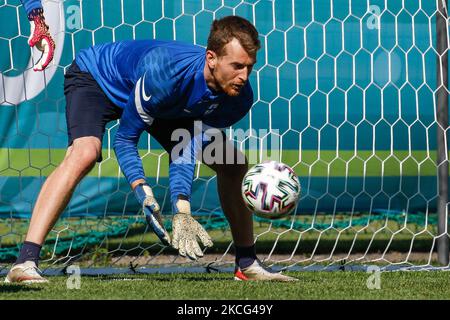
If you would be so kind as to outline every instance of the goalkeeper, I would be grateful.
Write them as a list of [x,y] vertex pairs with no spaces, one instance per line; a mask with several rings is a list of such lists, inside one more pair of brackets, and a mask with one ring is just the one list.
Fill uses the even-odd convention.
[[[207,127],[224,128],[237,122],[247,114],[253,103],[253,94],[248,78],[256,59],[256,54],[260,46],[256,29],[251,23],[240,17],[230,16],[213,22],[208,40],[207,50],[197,46],[174,41],[167,42],[152,40],[118,42],[95,46],[81,51],[65,75],[66,109],[69,144],[67,154],[62,163],[45,182],[36,203],[27,236],[17,261],[7,276],[7,281],[45,282],[37,268],[40,248],[46,236],[67,204],[75,187],[100,158],[102,141],[106,123],[120,117],[120,126],[115,138],[114,148],[121,168],[143,208],[147,222],[163,243],[167,245],[171,244],[182,255],[195,260],[203,255],[198,239],[206,246],[212,246],[211,238],[203,228],[191,215],[190,197],[196,157],[209,142],[205,131],[196,129],[196,120],[201,120]],[[235,280],[271,280],[290,281],[295,279],[275,272],[262,265],[256,256],[254,243],[252,214],[245,206],[240,193],[241,181],[247,170],[245,156],[226,139],[224,134],[220,134],[213,143],[215,148],[227,155],[234,154],[234,160],[229,163],[214,162],[206,163],[216,172],[220,202],[231,228],[236,254]],[[170,154],[169,179],[173,215],[171,240],[162,223],[159,206],[146,179],[136,145],[143,131],[149,132]],[[172,139],[172,133],[178,128],[192,134],[188,142],[179,144]]]
[[41,0],[20,0],[25,9],[30,25],[30,36],[28,40],[29,47],[35,47],[42,52],[41,58],[37,61],[33,67],[33,71],[43,71],[53,59],[55,48],[55,43],[49,32],[49,28],[45,21],[44,12],[41,2]]

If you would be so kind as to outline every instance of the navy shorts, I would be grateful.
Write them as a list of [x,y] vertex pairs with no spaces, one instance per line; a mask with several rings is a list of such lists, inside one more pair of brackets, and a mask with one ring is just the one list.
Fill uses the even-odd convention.
[[78,138],[90,136],[97,137],[102,141],[106,126],[108,122],[119,119],[121,116],[123,109],[115,105],[106,95],[90,73],[81,71],[74,61],[65,74],[64,87],[64,92],[66,99],[66,117],[68,137],[68,146],[72,145],[73,141]]

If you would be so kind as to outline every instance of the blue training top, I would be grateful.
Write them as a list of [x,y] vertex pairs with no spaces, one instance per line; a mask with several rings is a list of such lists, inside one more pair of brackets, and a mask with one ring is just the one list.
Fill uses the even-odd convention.
[[[111,101],[124,110],[115,140],[114,147],[120,166],[129,183],[146,178],[138,154],[137,143],[142,132],[148,129],[156,118],[170,119],[189,118],[202,121],[210,127],[223,128],[233,125],[247,114],[253,103],[253,92],[248,81],[237,97],[231,97],[223,93],[215,92],[208,88],[204,76],[204,70],[206,58],[206,50],[200,46],[174,41],[142,40],[132,40],[98,45],[82,50],[76,55],[76,62],[82,71],[90,72]],[[173,203],[180,194],[190,197],[195,164],[195,160],[190,163],[170,163],[169,172],[170,186]],[[195,154],[192,148],[191,157]]]

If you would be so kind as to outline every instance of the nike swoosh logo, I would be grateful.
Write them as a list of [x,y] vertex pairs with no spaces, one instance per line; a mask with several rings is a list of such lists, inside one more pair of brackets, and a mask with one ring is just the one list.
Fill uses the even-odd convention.
[[188,113],[191,113],[191,111],[187,109],[184,109],[182,110]]
[[[142,105],[142,102],[140,97],[139,96],[139,88],[141,87],[141,83],[142,79],[139,79],[135,89],[135,105],[138,113],[141,118],[146,124],[150,125],[152,124],[154,119],[148,114],[145,111]],[[142,87],[143,89],[143,85],[142,83]]]
[[146,95],[145,88],[145,79],[146,73],[145,73],[142,79],[142,97],[145,102],[147,102],[151,99],[152,95],[148,96]]

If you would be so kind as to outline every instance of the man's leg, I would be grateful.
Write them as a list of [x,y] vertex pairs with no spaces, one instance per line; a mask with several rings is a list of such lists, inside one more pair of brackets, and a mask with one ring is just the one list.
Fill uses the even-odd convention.
[[[254,242],[253,231],[253,217],[252,213],[246,206],[241,194],[241,183],[248,169],[248,164],[244,154],[235,148],[231,142],[225,139],[223,145],[223,149],[224,159],[233,159],[233,161],[224,161],[224,164],[213,164],[207,165],[216,172],[219,197],[223,211],[229,222],[235,247],[236,261],[235,280],[253,280],[296,281],[297,279],[275,272],[261,264],[257,258]],[[230,157],[230,151],[232,156]]]
[[63,161],[52,173],[47,179],[42,187],[35,205],[26,238],[26,241],[41,245],[44,243],[46,237],[69,202],[75,188],[82,178],[91,170],[99,156],[101,151],[101,143],[99,139],[95,137],[83,137],[74,140],[73,144],[69,148]]
[[248,247],[253,246],[254,242],[253,231],[253,223],[252,212],[246,207],[241,194],[241,183],[243,178],[247,171],[248,166],[246,162],[242,164],[214,165],[217,176],[217,184],[220,202],[223,210],[230,224],[233,240],[235,245],[241,247]]
[[40,249],[46,237],[69,202],[75,188],[81,179],[91,170],[99,156],[101,151],[101,144],[100,139],[93,137],[83,137],[74,140],[72,145],[69,148],[63,161],[52,173],[47,179],[42,187],[34,208],[28,231],[26,238],[15,264],[8,274],[5,280],[7,282],[48,282],[35,270],[38,264]]
[[76,187],[80,181],[92,168],[101,155],[101,143],[106,124],[113,120],[119,119],[123,110],[111,102],[91,74],[81,71],[74,61],[65,74],[64,87],[64,92],[66,99],[66,116],[69,147],[64,159],[61,163],[47,179],[42,187],[35,205],[26,238],[15,264],[8,274],[6,281],[13,282],[42,282],[46,281],[37,271],[40,249],[46,237],[69,202]]
[[242,180],[248,169],[248,165],[246,157],[238,150],[234,146],[228,139],[223,139],[215,148],[222,151],[218,153],[218,157],[212,160],[217,162],[208,165],[208,161],[203,154],[203,161],[212,169],[216,172],[218,192],[221,205],[224,213],[229,223],[235,247],[236,263],[240,268],[245,268],[253,264],[256,259],[253,232],[253,220],[252,213],[246,206],[241,194],[241,186]]
[[107,97],[94,78],[88,72],[82,72],[74,61],[65,74],[64,91],[66,98],[66,115],[68,135],[70,145],[63,161],[47,179],[42,187],[33,211],[28,233],[25,241],[40,245],[44,243],[46,237],[69,202],[75,188],[82,178],[90,171],[101,154],[101,140],[103,136],[106,124],[110,121],[120,118],[122,109],[114,105]]

